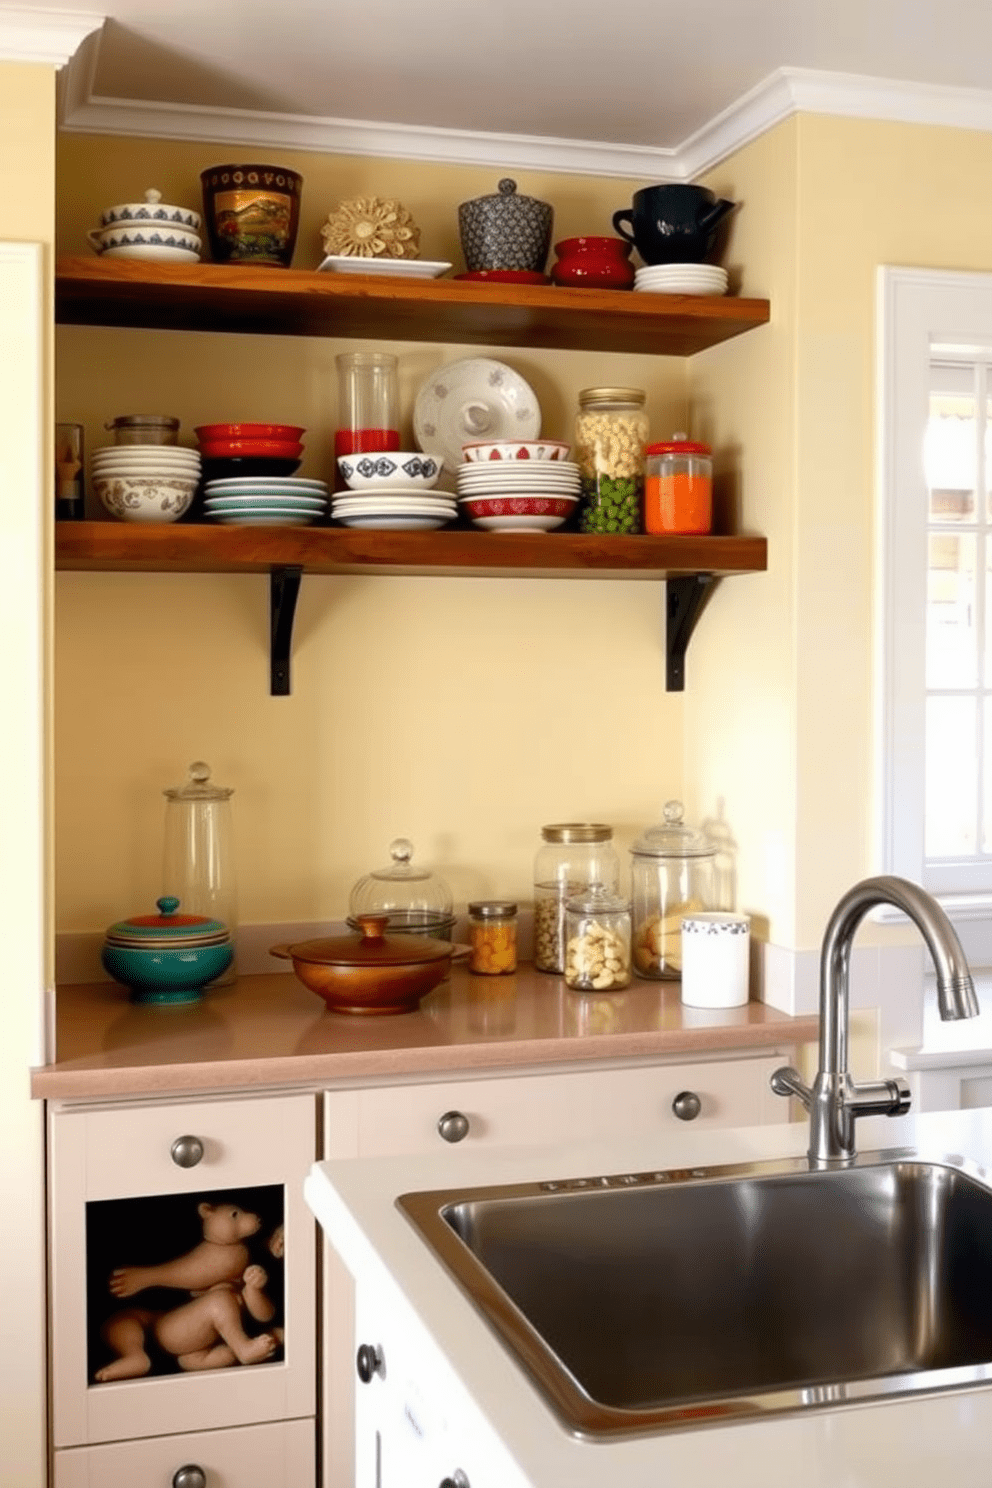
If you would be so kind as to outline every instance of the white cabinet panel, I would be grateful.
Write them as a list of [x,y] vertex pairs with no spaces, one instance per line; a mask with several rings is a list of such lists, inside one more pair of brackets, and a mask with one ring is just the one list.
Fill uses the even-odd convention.
[[[357,1156],[377,1156],[450,1147],[457,1161],[457,1152],[482,1145],[544,1145],[608,1135],[639,1134],[655,1129],[677,1130],[684,1124],[700,1129],[713,1126],[752,1125],[788,1120],[788,1104],[769,1090],[769,1077],[786,1056],[781,1052],[753,1057],[694,1063],[569,1072],[369,1089],[357,1093]],[[465,1137],[447,1144],[438,1129],[442,1117],[451,1111],[462,1114],[468,1123]],[[676,1098],[685,1093],[698,1097],[698,1114],[685,1123],[675,1114]],[[333,1106],[328,1111],[329,1142],[334,1143],[336,1127]],[[691,1100],[681,1108],[695,1109]]]
[[315,1488],[315,1425],[313,1418],[218,1431],[186,1434],[62,1450],[55,1454],[54,1488],[194,1488],[202,1482],[202,1488]]
[[[54,1442],[58,1447],[309,1416],[315,1410],[315,1224],[302,1199],[302,1182],[315,1154],[315,1104],[310,1094],[284,1097],[55,1110],[50,1119],[51,1280]],[[252,1311],[243,1278],[187,1285],[170,1278],[164,1291],[143,1257],[120,1252],[123,1245],[141,1251],[148,1229],[167,1222],[199,1245],[208,1213],[223,1207],[266,1215],[265,1229],[245,1230],[244,1252],[266,1273],[262,1292],[281,1276],[279,1296],[284,1316],[284,1348],[278,1311],[273,1318],[275,1361],[192,1368],[193,1354],[184,1354],[181,1369],[163,1341],[160,1319],[196,1302],[199,1311],[184,1315],[184,1332],[205,1314],[228,1319],[233,1305],[239,1319]],[[152,1357],[152,1369],[136,1376],[97,1380],[97,1366],[116,1365],[117,1351],[106,1340],[122,1321]],[[284,1255],[272,1237],[279,1221],[284,1224]],[[111,1273],[129,1271],[123,1293]],[[187,1253],[185,1243],[167,1258]],[[264,1331],[264,1320],[247,1331]],[[149,1254],[156,1237],[148,1233]]]

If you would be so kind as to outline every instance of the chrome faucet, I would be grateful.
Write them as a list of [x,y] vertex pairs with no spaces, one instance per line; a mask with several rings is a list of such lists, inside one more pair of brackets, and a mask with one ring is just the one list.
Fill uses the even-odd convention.
[[826,927],[820,958],[819,1069],[811,1088],[803,1081],[798,1071],[788,1065],[772,1073],[770,1084],[776,1094],[796,1097],[810,1113],[810,1161],[820,1165],[848,1163],[855,1155],[854,1132],[856,1118],[865,1115],[903,1115],[909,1110],[911,1097],[907,1083],[899,1078],[855,1084],[848,1071],[849,965],[854,936],[867,911],[884,902],[899,908],[915,923],[927,945],[936,968],[939,1016],[946,1021],[975,1017],[979,1011],[973,980],[957,935],[942,908],[918,885],[896,876],[879,876],[857,883],[839,900]]

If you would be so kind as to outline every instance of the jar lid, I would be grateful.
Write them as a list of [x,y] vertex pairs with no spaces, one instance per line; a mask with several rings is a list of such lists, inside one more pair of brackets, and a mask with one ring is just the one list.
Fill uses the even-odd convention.
[[646,394],[644,390],[625,387],[599,387],[583,389],[579,393],[579,403],[581,408],[588,404],[603,402],[644,404],[646,400]]
[[206,916],[178,913],[180,901],[177,897],[166,895],[157,900],[158,914],[138,915],[110,926],[106,933],[106,943],[122,946],[142,947],[150,949],[179,944],[186,946],[225,943],[230,940],[230,929],[221,921]]
[[683,822],[683,804],[676,800],[671,800],[664,806],[664,822],[647,829],[630,850],[637,855],[660,857],[714,857],[717,848],[703,832],[686,826]]
[[541,208],[548,208],[549,204],[530,196],[517,194],[517,182],[511,178],[502,178],[498,183],[498,192],[472,199],[461,205],[470,207],[477,204],[492,204],[499,209],[515,209],[519,204],[528,206],[534,204]]
[[387,916],[367,914],[355,917],[360,934],[320,938],[281,947],[294,959],[312,963],[359,967],[368,965],[395,966],[429,963],[451,956],[453,947],[450,943],[418,935],[386,934]]
[[565,900],[565,910],[580,914],[616,914],[630,911],[630,902],[621,895],[614,893],[601,883],[592,883]]
[[609,825],[597,823],[564,823],[546,825],[541,828],[542,837],[546,842],[567,844],[612,841],[613,829]]
[[349,899],[349,917],[354,919],[363,914],[426,913],[447,917],[452,913],[453,899],[450,888],[440,876],[428,869],[413,864],[413,845],[408,839],[398,838],[389,845],[391,863],[360,878],[354,886]]
[[645,455],[670,454],[696,454],[708,456],[712,454],[711,447],[701,442],[693,442],[689,440],[687,435],[683,433],[675,433],[670,441],[664,441],[648,445],[645,449]]
[[509,918],[515,916],[519,910],[516,902],[503,900],[490,900],[470,902],[467,907],[470,915],[477,918]]
[[194,761],[189,767],[187,780],[182,786],[164,789],[163,793],[169,801],[227,801],[234,792],[234,788],[220,787],[210,782],[210,766],[201,761]]

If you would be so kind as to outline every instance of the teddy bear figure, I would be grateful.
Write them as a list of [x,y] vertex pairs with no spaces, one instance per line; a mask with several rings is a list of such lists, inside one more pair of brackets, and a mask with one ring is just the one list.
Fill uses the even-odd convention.
[[[243,1325],[243,1311],[262,1324],[270,1322],[277,1310],[265,1291],[269,1276],[261,1265],[251,1264],[246,1240],[261,1229],[261,1217],[231,1203],[201,1203],[196,1208],[202,1223],[202,1241],[186,1254],[161,1264],[117,1267],[110,1276],[109,1289],[114,1296],[125,1300],[151,1288],[173,1288],[191,1295],[172,1309],[159,1311],[133,1306],[112,1314],[103,1327],[103,1338],[118,1357],[95,1373],[97,1383],[139,1377],[151,1371],[152,1363],[147,1348],[149,1330],[160,1348],[174,1357],[181,1369],[192,1371],[263,1362],[277,1350],[281,1330],[250,1336]],[[282,1226],[269,1242],[272,1255],[283,1255]]]

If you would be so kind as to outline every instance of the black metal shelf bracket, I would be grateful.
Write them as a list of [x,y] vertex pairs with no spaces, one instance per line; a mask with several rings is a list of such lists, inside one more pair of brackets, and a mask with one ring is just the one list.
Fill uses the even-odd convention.
[[290,695],[290,663],[294,620],[303,569],[301,565],[281,565],[273,568],[270,573],[270,693],[274,696]]
[[696,574],[666,579],[666,691],[683,691],[685,686],[685,653],[699,617],[719,578],[711,574]]

